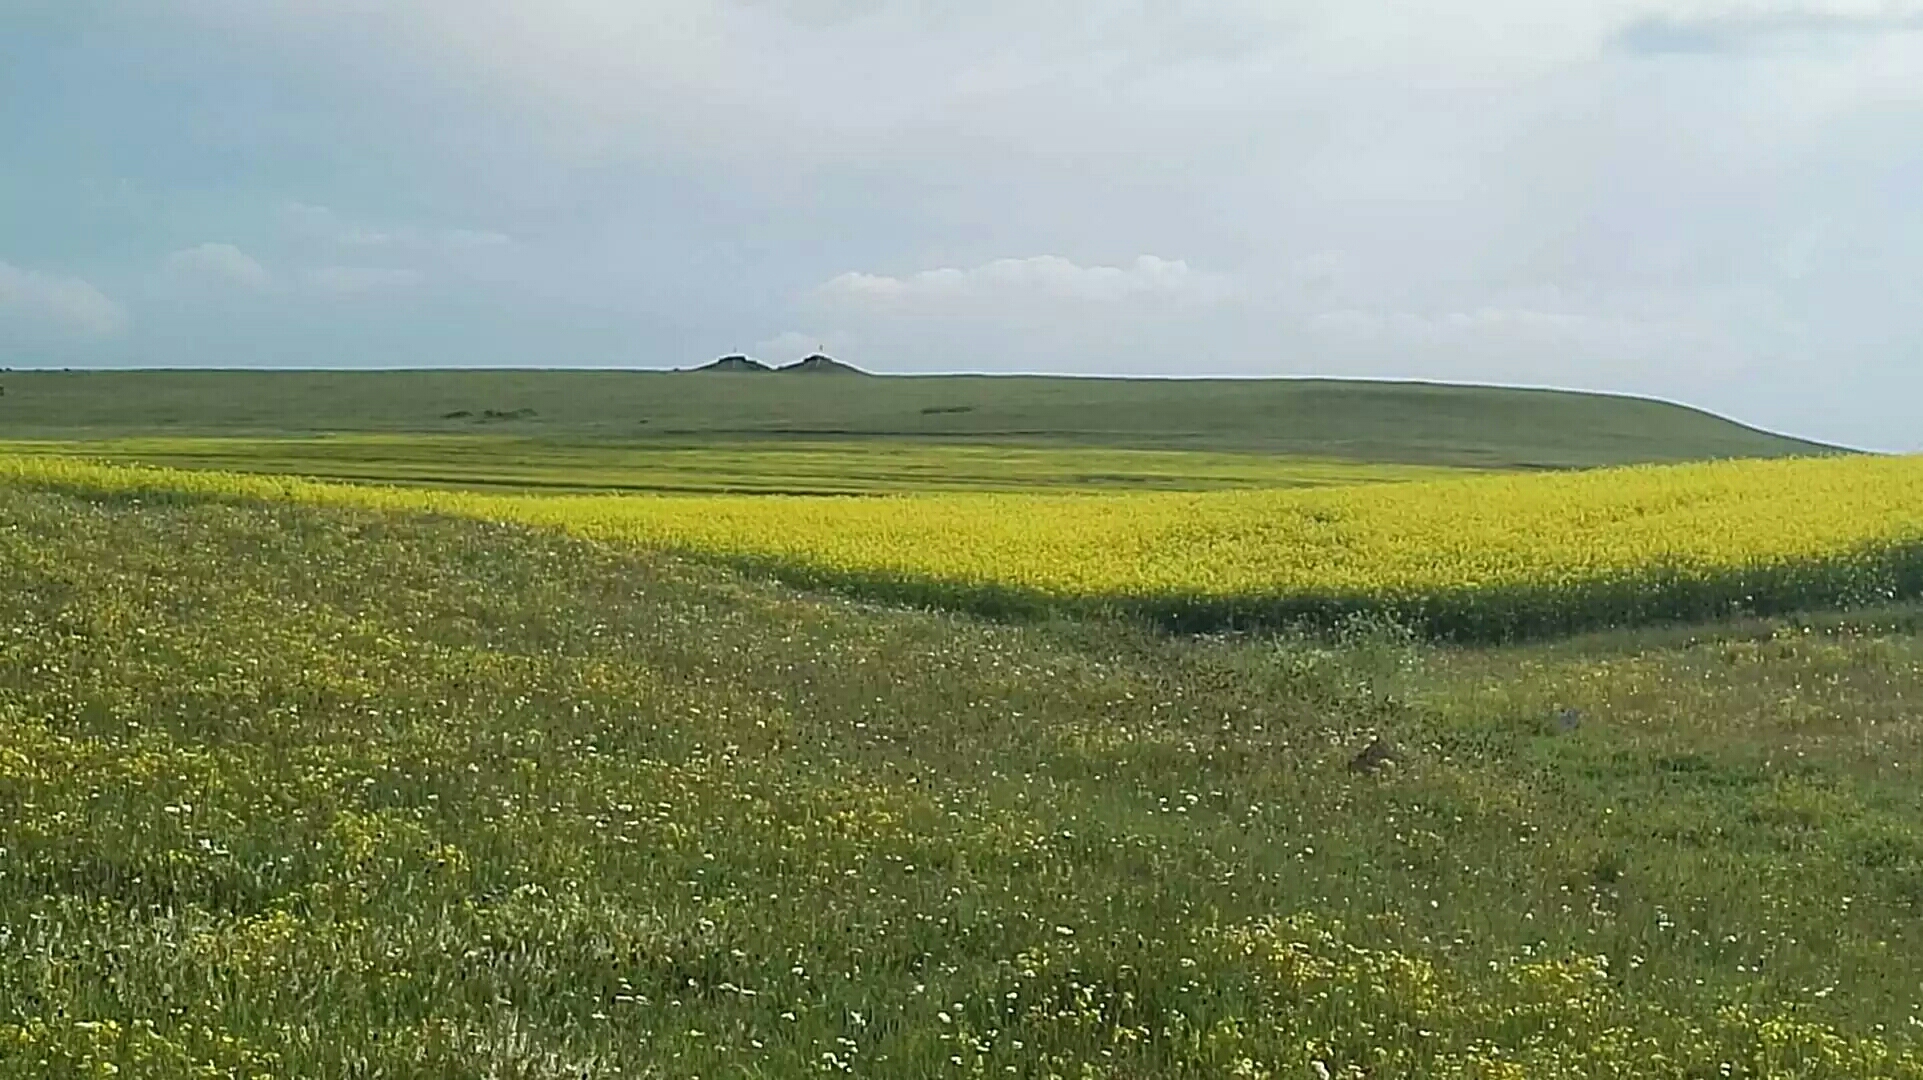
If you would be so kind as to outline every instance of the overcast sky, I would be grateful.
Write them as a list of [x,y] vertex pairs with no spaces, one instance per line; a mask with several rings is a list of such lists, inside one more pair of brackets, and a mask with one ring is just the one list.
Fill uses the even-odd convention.
[[871,370],[1405,377],[1581,387],[1675,398],[1777,429],[1890,450],[1923,443],[1923,0],[323,0],[0,0],[0,365],[21,366],[690,366],[733,351],[785,363],[819,347]]

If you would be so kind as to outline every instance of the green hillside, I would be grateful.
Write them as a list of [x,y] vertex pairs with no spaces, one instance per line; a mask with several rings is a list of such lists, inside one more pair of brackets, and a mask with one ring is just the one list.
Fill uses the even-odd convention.
[[713,440],[888,439],[1260,453],[1375,462],[1501,468],[1572,467],[1722,457],[1809,454],[1832,448],[1756,430],[1691,408],[1646,400],[1570,392],[1327,380],[1157,380],[952,376],[817,379],[777,373],[445,370],[376,372],[12,372],[0,377],[0,439],[91,438],[136,435],[279,435],[330,432],[509,435],[543,440],[697,444]]

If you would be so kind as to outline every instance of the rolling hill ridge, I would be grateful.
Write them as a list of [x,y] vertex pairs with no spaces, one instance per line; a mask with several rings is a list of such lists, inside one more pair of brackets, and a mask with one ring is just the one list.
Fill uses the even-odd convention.
[[717,379],[697,372],[439,369],[378,371],[161,371],[8,373],[0,403],[0,439],[73,439],[141,435],[232,435],[348,432],[446,434],[476,431],[544,440],[690,444],[748,439],[908,440],[1306,455],[1369,462],[1504,468],[1561,468],[1735,457],[1778,457],[1839,452],[1837,448],[1756,429],[1688,406],[1644,399],[1564,391],[1320,379],[1165,380],[1008,376],[889,376],[854,379]]

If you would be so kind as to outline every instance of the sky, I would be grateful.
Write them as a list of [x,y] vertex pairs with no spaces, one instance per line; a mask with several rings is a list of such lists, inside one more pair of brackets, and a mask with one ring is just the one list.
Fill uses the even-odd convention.
[[1194,376],[1356,376],[1571,387],[1676,399],[1773,429],[1886,451],[1923,445],[1923,0],[342,0],[0,0],[0,367],[692,366],[737,351],[781,364],[820,349],[870,370]]

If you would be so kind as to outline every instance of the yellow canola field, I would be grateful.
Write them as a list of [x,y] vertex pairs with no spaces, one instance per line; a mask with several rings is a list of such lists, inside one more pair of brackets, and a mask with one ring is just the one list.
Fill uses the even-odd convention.
[[1284,621],[1362,611],[1386,611],[1450,635],[1484,637],[1722,613],[1870,602],[1923,593],[1923,458],[1854,456],[1489,476],[1342,489],[1065,495],[957,494],[822,498],[767,496],[517,496],[361,487],[259,477],[128,468],[48,459],[0,458],[0,480],[98,492],[266,497],[307,503],[426,510],[560,528],[577,535],[681,551],[903,599],[1004,608],[1099,605],[1138,611],[1181,625]]

